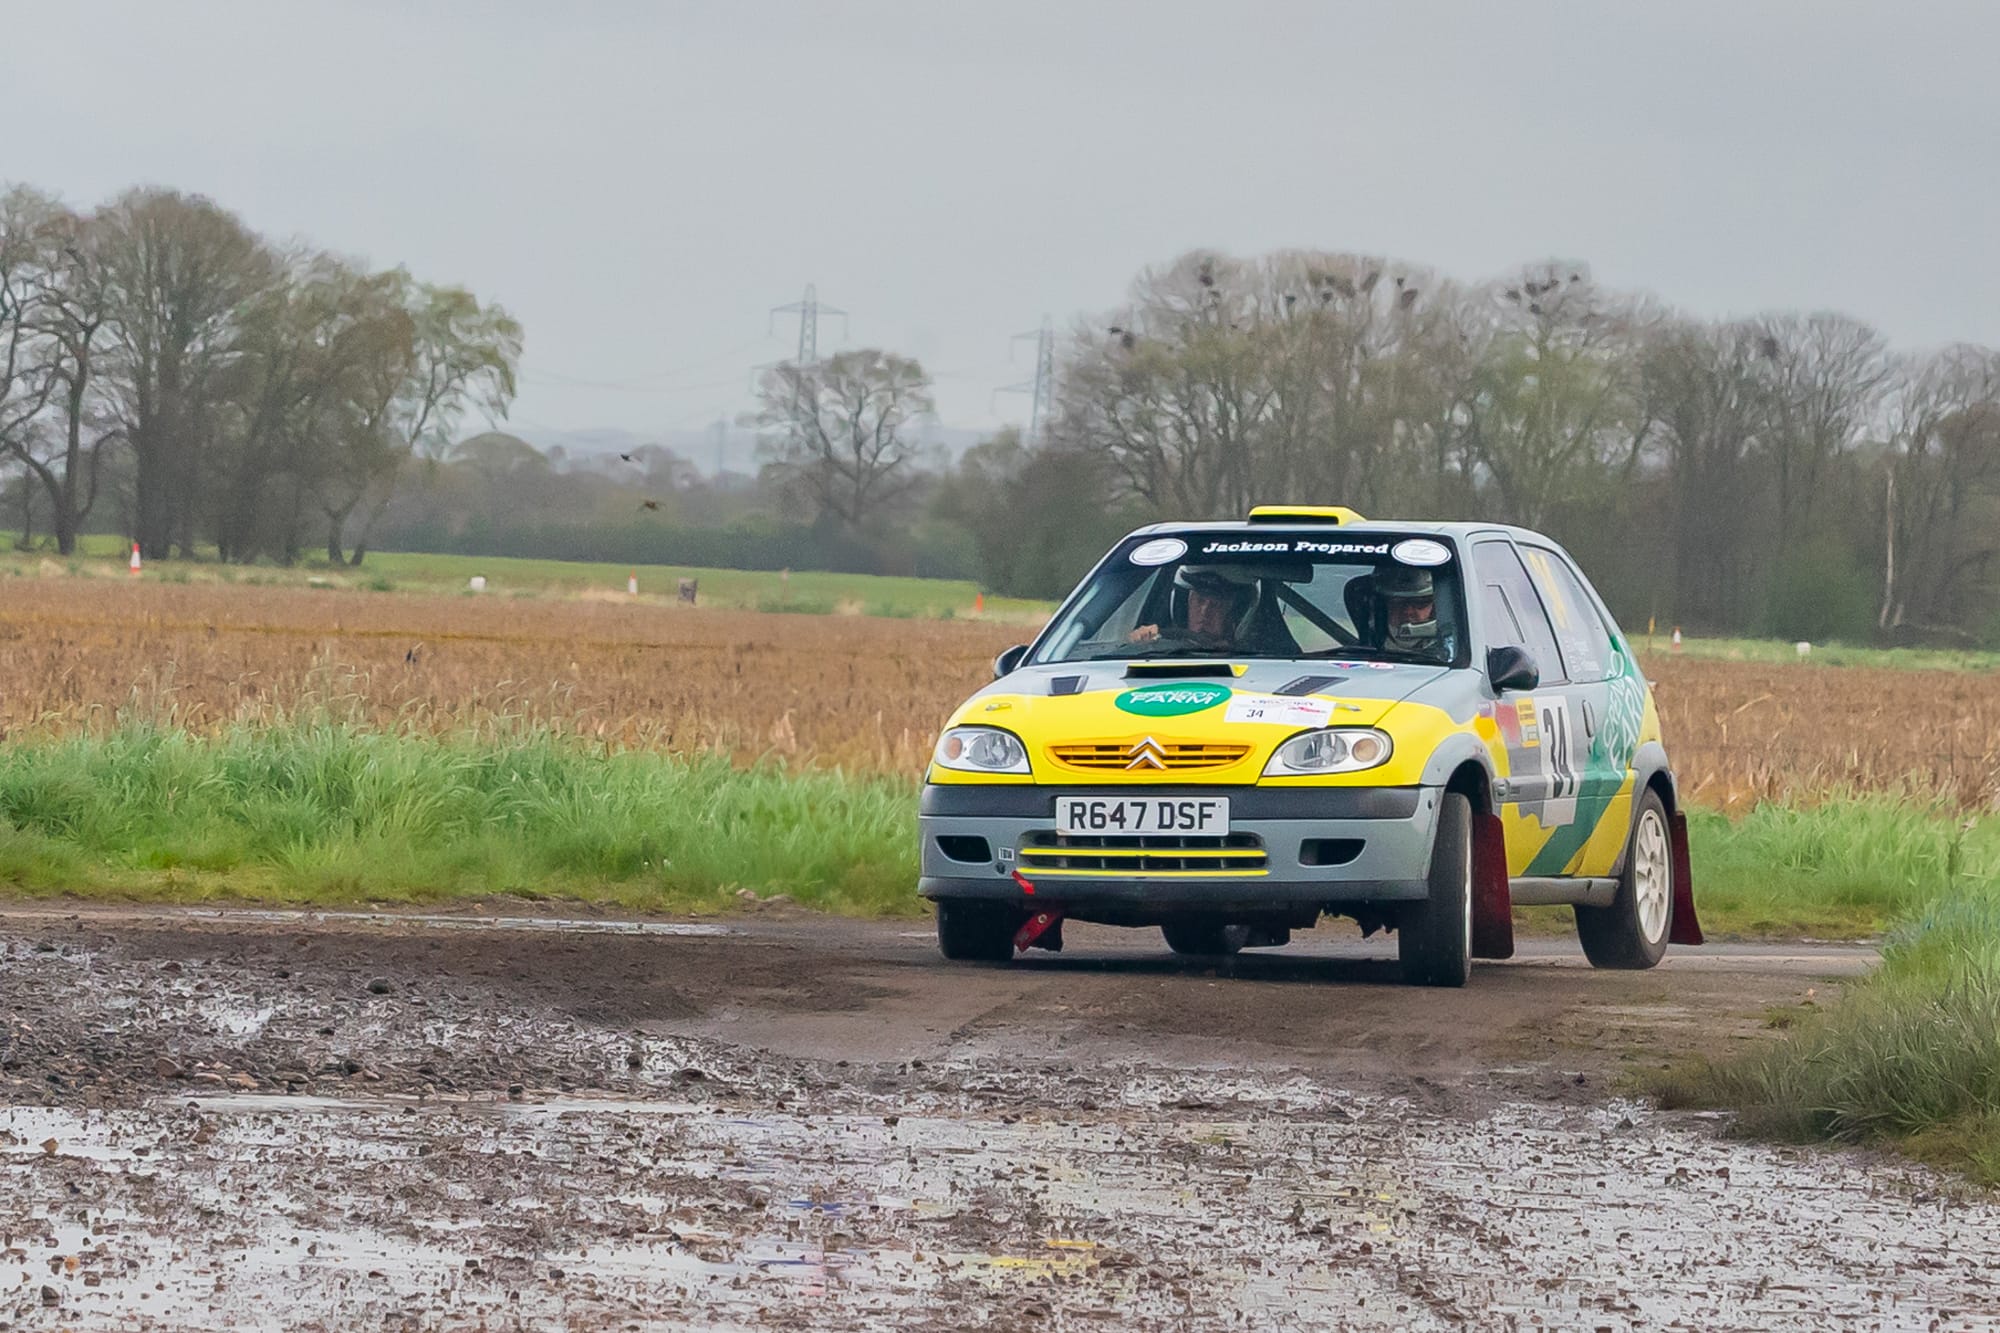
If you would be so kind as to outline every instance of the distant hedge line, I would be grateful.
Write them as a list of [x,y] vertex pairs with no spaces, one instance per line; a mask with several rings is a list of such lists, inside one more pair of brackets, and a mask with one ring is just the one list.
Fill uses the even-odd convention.
[[806,524],[748,523],[709,528],[638,522],[620,525],[573,523],[497,525],[475,520],[456,532],[439,525],[417,524],[379,534],[379,548],[425,553],[515,557],[644,565],[674,565],[752,570],[790,569],[962,579],[977,576],[977,558],[970,541],[937,524],[863,537]]

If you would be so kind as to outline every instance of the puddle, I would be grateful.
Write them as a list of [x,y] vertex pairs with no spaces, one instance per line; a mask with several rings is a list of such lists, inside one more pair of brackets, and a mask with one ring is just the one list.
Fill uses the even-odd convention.
[[[1150,1327],[1385,1328],[1519,1325],[1745,1327],[1840,1323],[1957,1328],[2000,1308],[2000,1207],[1952,1200],[1925,1173],[1712,1139],[1688,1122],[1622,1103],[1586,1112],[1507,1104],[1477,1122],[1432,1117],[1404,1102],[1281,1081],[1267,1097],[1344,1106],[1343,1115],[1282,1114],[1235,1099],[1238,1079],[1132,1069],[1118,1077],[1135,1095],[1039,1117],[843,1109],[732,1112],[690,1102],[574,1097],[534,1104],[219,1095],[112,1112],[0,1107],[0,1226],[13,1241],[0,1260],[0,1318],[36,1315],[47,1284],[65,1321],[182,1323],[413,1322],[599,1323],[631,1318],[732,1328],[779,1324],[957,1327],[1022,1322],[1027,1305]],[[1159,1109],[1155,1080],[1228,1109],[1224,1115]]]

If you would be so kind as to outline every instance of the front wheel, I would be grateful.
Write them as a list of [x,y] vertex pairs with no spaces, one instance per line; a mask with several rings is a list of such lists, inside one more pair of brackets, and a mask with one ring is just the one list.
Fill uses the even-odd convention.
[[1221,957],[1237,954],[1250,939],[1250,928],[1246,925],[1207,921],[1188,921],[1165,924],[1161,927],[1166,942],[1173,952],[1179,955]]
[[1014,955],[1013,938],[1021,923],[1019,914],[1001,905],[989,902],[943,899],[936,903],[936,924],[939,949],[945,958],[956,961],[1009,962]]
[[1404,980],[1410,984],[1445,987],[1462,987],[1470,977],[1472,921],[1472,814],[1470,801],[1463,793],[1446,792],[1442,798],[1428,878],[1428,898],[1407,907],[1398,926],[1398,950]]
[[1656,793],[1648,789],[1639,798],[1624,866],[1612,904],[1603,908],[1579,905],[1574,909],[1580,941],[1591,964],[1597,968],[1637,970],[1653,968],[1664,955],[1672,920],[1671,845],[1664,806]]

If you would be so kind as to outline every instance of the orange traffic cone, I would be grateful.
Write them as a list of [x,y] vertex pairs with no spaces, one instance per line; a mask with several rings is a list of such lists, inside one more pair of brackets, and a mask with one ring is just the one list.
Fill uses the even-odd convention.
[[140,545],[136,541],[132,544],[128,567],[129,576],[138,577],[142,572],[142,566]]

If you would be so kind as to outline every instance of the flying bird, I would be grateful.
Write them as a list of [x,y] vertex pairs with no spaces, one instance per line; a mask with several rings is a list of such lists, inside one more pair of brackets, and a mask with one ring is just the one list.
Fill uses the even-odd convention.
[[660,502],[653,499],[646,499],[641,502],[641,509],[649,511],[658,511],[660,507]]
[[622,453],[619,456],[621,460],[629,463],[637,462],[632,453]]

